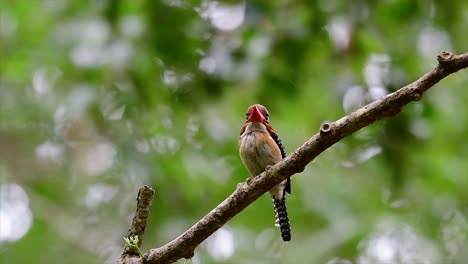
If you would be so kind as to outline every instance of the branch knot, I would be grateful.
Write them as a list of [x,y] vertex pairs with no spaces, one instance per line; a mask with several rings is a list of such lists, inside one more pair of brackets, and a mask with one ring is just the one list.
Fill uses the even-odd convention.
[[326,122],[322,124],[320,128],[320,134],[325,135],[325,134],[329,134],[331,131],[332,125],[328,122]]
[[447,51],[442,51],[437,55],[437,59],[440,64],[445,64],[451,61],[455,55],[451,52]]
[[422,97],[423,92],[420,88],[417,88],[413,89],[412,99],[415,101],[419,101]]

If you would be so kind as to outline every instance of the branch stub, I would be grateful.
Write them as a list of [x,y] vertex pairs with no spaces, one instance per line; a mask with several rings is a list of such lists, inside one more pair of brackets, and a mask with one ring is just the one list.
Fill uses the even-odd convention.
[[331,124],[328,122],[326,122],[322,124],[320,128],[320,133],[323,134],[327,134],[331,132]]
[[454,56],[455,55],[451,52],[447,51],[441,51],[443,52],[439,52],[438,56],[437,54],[437,59],[440,64],[442,64],[446,63],[451,60]]

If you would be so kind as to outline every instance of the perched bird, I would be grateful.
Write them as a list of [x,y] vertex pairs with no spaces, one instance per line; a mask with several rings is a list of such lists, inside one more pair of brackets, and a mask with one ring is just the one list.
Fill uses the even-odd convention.
[[[262,173],[267,167],[275,164],[287,156],[282,143],[278,136],[269,123],[269,114],[267,108],[259,104],[254,104],[248,108],[246,115],[246,121],[240,132],[239,143],[239,148],[240,158],[252,177],[254,177]],[[286,206],[286,193],[291,193],[291,189],[290,178],[287,179],[269,190],[274,206],[276,218],[276,225],[280,227],[281,235],[284,241],[291,241],[291,231]]]

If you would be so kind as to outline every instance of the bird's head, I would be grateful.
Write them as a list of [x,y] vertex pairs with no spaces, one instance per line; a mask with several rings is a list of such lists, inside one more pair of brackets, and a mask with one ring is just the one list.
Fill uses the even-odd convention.
[[241,130],[241,135],[245,132],[249,133],[254,131],[261,132],[268,131],[266,130],[271,129],[271,127],[268,120],[269,120],[269,114],[267,108],[262,105],[258,104],[254,104],[248,108],[246,115],[246,121],[242,129]]
[[254,104],[248,108],[246,115],[246,119],[247,119],[246,123],[254,122],[267,123],[269,118],[269,113],[265,106],[258,104]]

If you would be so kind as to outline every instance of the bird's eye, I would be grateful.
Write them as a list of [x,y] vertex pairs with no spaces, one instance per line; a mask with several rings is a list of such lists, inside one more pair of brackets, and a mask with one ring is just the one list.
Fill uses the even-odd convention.
[[246,115],[246,119],[250,118],[249,117],[249,113],[247,111]]

